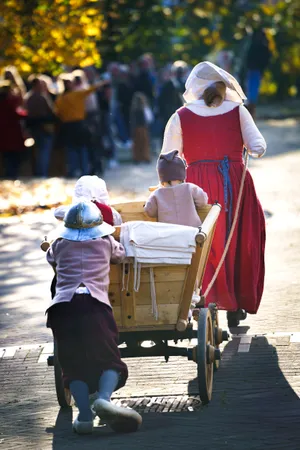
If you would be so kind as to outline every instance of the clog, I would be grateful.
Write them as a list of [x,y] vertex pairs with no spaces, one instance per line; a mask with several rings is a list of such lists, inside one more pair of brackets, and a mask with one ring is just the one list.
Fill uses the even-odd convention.
[[97,399],[94,403],[93,408],[96,412],[99,418],[100,418],[110,426],[114,431],[122,433],[128,433],[137,431],[140,427],[142,423],[142,417],[137,412],[130,408],[125,408],[117,406],[106,400],[102,399]]
[[91,434],[93,430],[93,421],[79,421],[78,418],[76,418],[73,423],[73,431],[77,433],[78,434]]

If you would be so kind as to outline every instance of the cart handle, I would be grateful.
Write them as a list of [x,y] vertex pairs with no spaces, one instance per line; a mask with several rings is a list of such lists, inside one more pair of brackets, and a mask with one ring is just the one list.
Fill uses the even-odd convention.
[[196,236],[195,239],[198,244],[203,244],[206,240],[215,225],[221,210],[221,206],[220,204],[216,202],[211,208],[199,230],[199,231]]

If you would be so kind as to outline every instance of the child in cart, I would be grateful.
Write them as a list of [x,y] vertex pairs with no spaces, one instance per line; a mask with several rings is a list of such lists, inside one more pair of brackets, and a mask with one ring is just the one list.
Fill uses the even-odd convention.
[[[157,170],[160,182],[160,186],[151,194],[144,207],[145,212],[151,217],[155,217],[160,222],[197,227],[201,227],[201,220],[196,209],[206,205],[208,201],[208,196],[201,188],[192,183],[185,182],[186,176],[186,165],[184,161],[178,154],[178,150],[174,150],[160,155],[157,164]],[[192,305],[198,304],[200,298],[197,291],[197,285],[192,300]]]
[[197,227],[201,226],[201,221],[196,208],[199,208],[207,204],[208,198],[207,194],[199,187],[192,183],[186,183],[186,166],[184,161],[178,154],[178,150],[174,150],[160,155],[157,164],[157,170],[160,182],[160,186],[151,194],[144,207],[145,212],[151,217],[155,217],[160,222]]
[[93,405],[94,412],[115,431],[124,432],[137,431],[142,421],[141,416],[133,410],[116,406],[111,403],[110,399],[113,392],[124,385],[128,376],[127,365],[121,360],[118,345],[118,332],[108,295],[110,263],[120,263],[125,257],[124,247],[110,235],[115,231],[112,226],[104,222],[100,210],[91,202],[81,202],[72,206],[65,215],[64,224],[58,238],[51,245],[47,253],[47,261],[54,267],[57,274],[57,282],[55,294],[47,310],[47,326],[51,328],[57,345],[58,357],[63,373],[65,387],[69,388],[79,409],[79,414],[73,424],[74,431],[82,435],[93,432],[93,415],[88,396],[97,390],[97,398]]

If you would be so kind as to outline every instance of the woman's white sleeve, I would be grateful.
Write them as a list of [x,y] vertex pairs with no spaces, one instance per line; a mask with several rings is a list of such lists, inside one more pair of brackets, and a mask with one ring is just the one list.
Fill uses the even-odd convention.
[[179,115],[176,113],[174,113],[169,120],[165,128],[163,144],[161,153],[165,153],[169,152],[173,150],[178,150],[181,157],[183,150],[182,133],[180,119]]
[[260,157],[264,155],[267,147],[266,142],[262,135],[258,129],[251,115],[247,109],[242,105],[239,108],[240,122],[242,135],[244,144],[248,151],[251,155]]

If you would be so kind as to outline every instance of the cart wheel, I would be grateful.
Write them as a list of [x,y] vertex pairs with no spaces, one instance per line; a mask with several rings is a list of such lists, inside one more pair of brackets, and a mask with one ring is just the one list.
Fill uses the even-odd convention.
[[[219,349],[219,345],[218,340],[216,334],[218,332],[219,326],[218,311],[215,304],[209,304],[208,307],[211,313],[212,322],[213,330],[214,344],[213,344],[216,349]],[[220,360],[219,359],[214,361],[214,371],[217,371],[219,368],[220,364]]]
[[198,374],[198,383],[200,399],[203,404],[208,404],[210,401],[212,396],[213,378],[213,369],[215,353],[213,331],[213,326],[210,312],[208,308],[202,308],[199,315],[198,326],[197,364]]
[[58,402],[61,408],[66,408],[71,406],[72,397],[71,394],[70,390],[65,388],[64,385],[63,381],[62,370],[58,360],[57,348],[57,344],[54,340],[54,367],[55,383],[56,391]]

